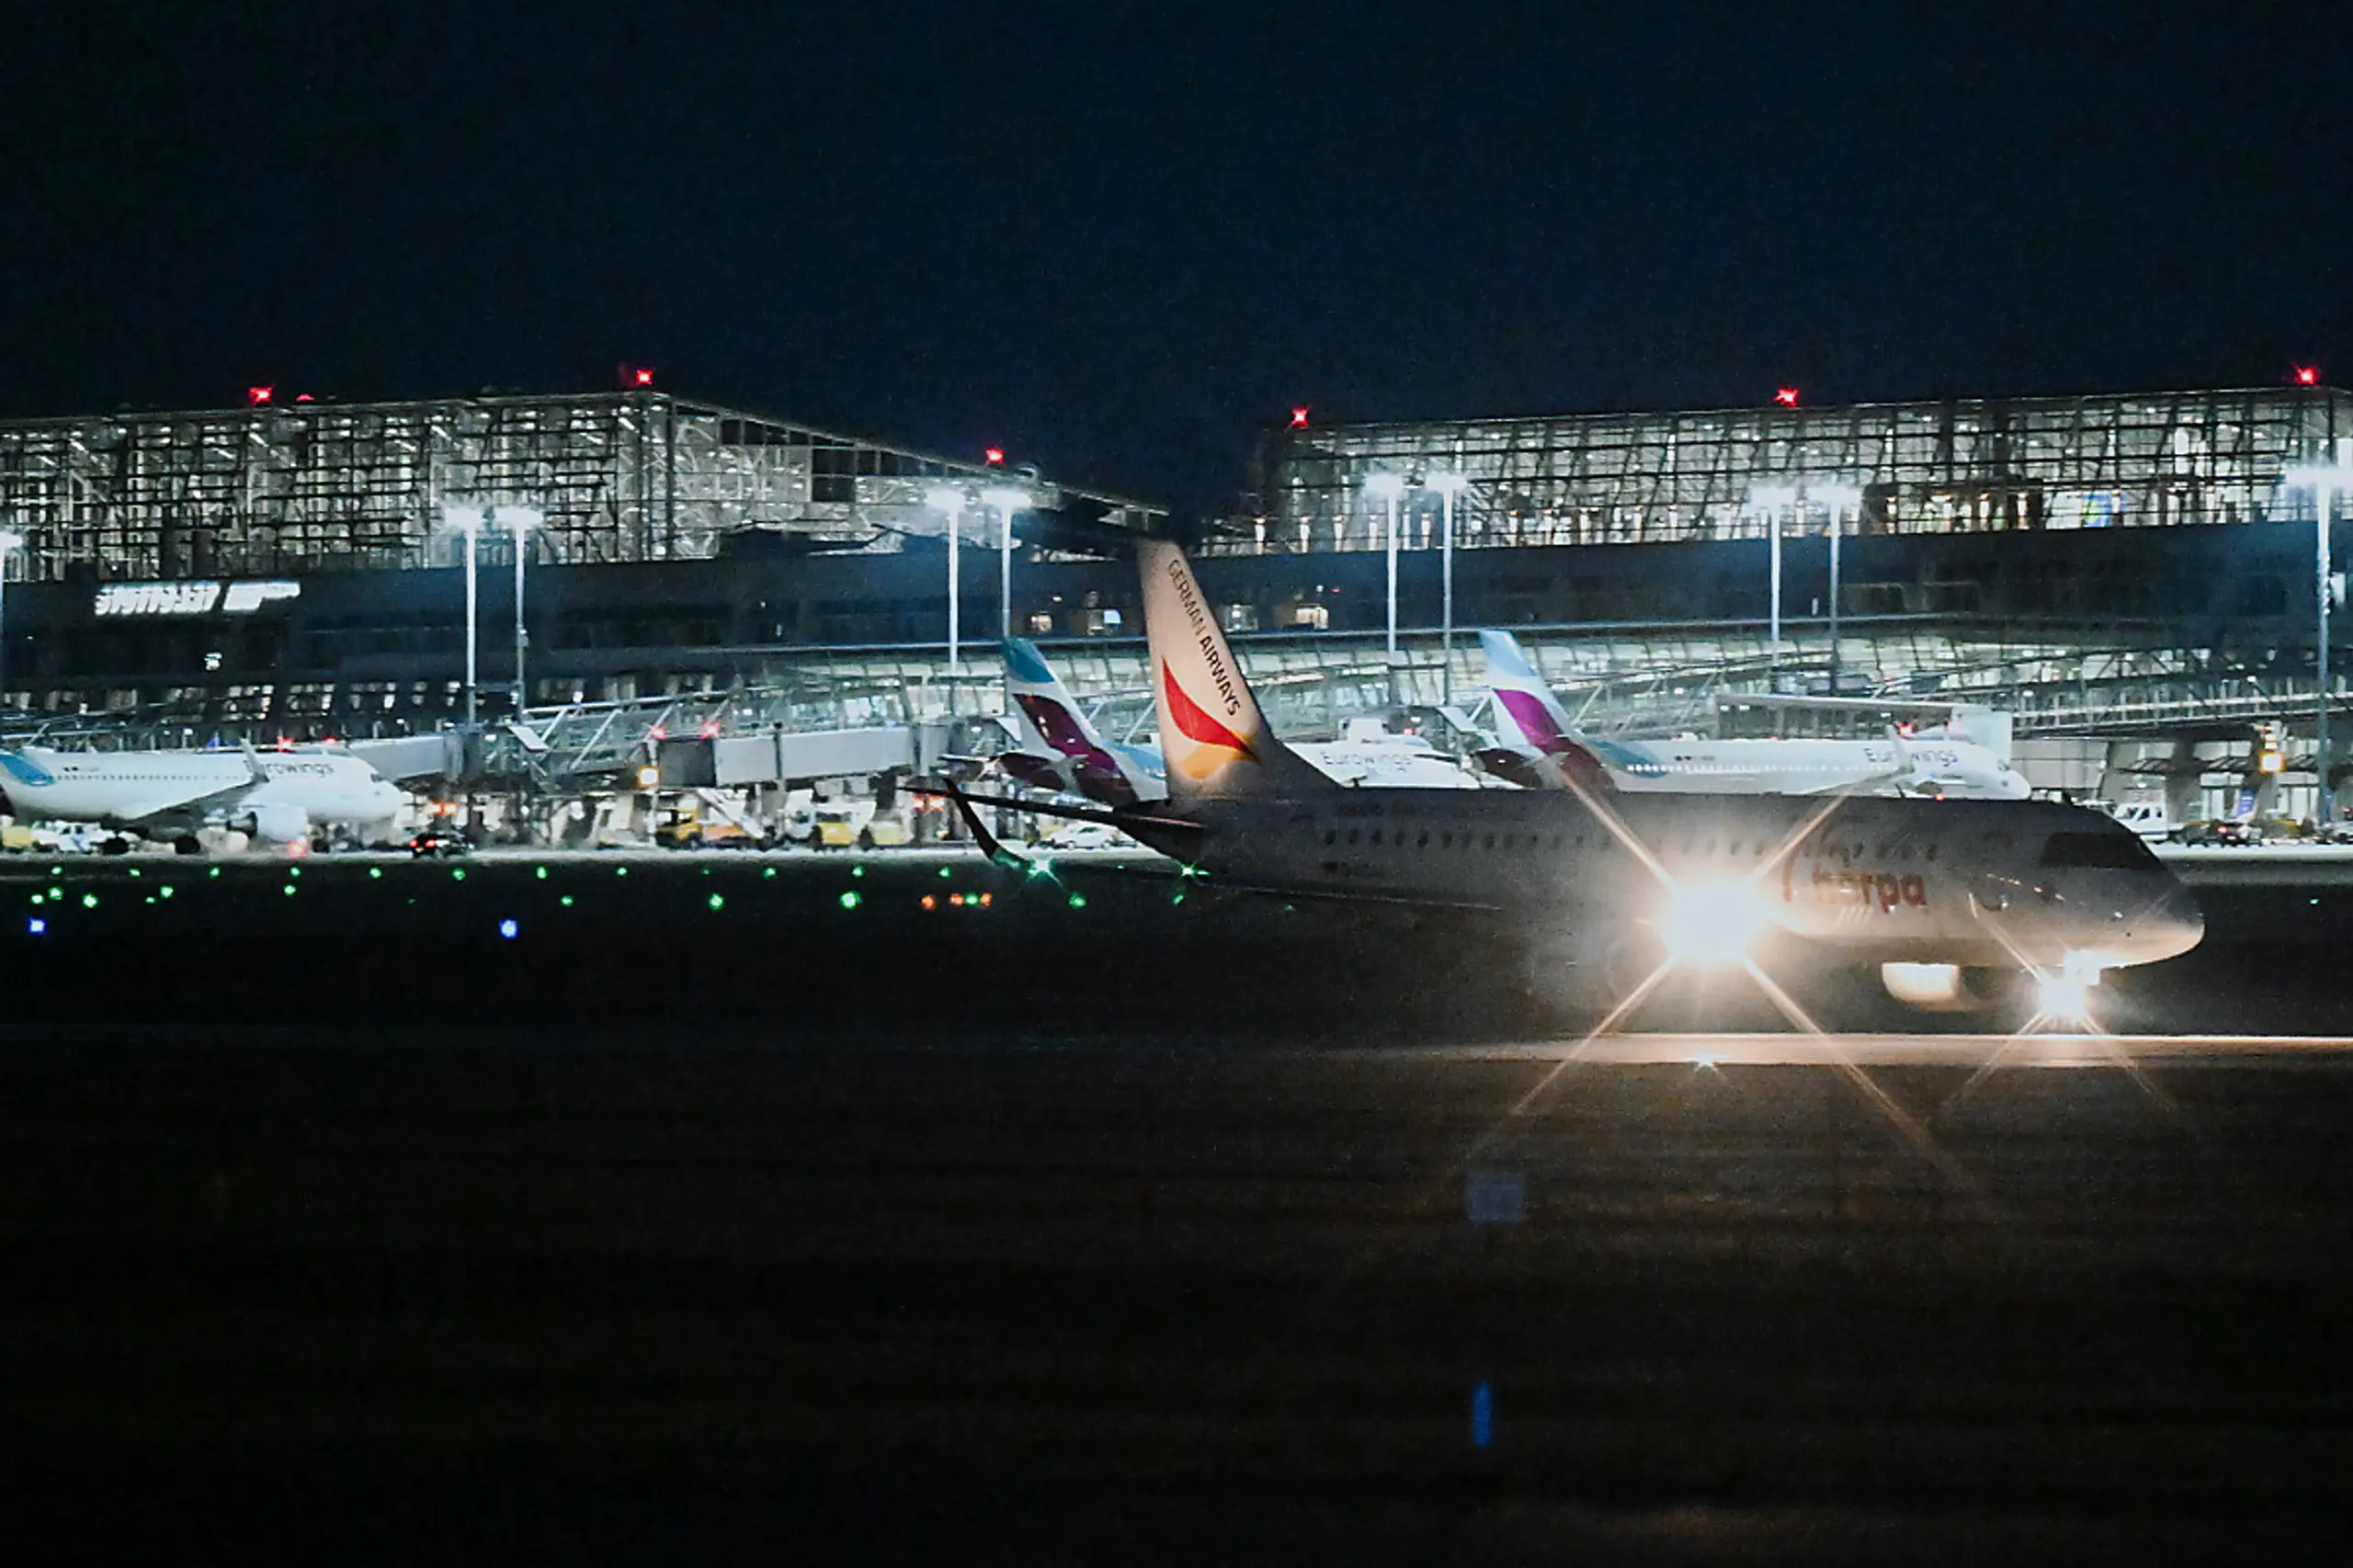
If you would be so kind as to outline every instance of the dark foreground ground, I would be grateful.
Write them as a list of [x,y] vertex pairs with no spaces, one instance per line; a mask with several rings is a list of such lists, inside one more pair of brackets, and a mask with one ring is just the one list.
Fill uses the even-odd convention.
[[[2077,1070],[1589,1065],[1482,1046],[1444,997],[1475,969],[1475,939],[1432,961],[1426,931],[1286,926],[1280,910],[1222,910],[1198,921],[1116,888],[1013,889],[966,868],[845,869],[718,868],[404,868],[231,873],[148,906],[159,867],[0,883],[60,920],[0,942],[14,1020],[0,1032],[0,1449],[13,1559],[233,1559],[280,1545],[314,1556],[681,1559],[749,1547],[788,1561],[1944,1561],[2327,1556],[2348,1497],[2353,1072],[2325,1054]],[[2286,1029],[2339,1015],[2322,917],[2305,915],[2118,1002]],[[1522,1192],[1518,1222],[1473,1226],[1464,1206],[1472,1179]],[[920,910],[919,878],[993,902]],[[578,932],[546,932],[621,883],[632,889]]]

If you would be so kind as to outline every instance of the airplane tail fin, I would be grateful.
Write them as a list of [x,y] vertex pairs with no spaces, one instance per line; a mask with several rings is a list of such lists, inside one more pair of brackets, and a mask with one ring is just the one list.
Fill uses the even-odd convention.
[[1001,645],[1006,675],[1006,686],[1023,747],[1042,756],[1062,758],[1085,793],[1124,805],[1162,794],[1156,780],[1104,738],[1029,640],[1006,637]]
[[1153,680],[1170,795],[1176,801],[1268,796],[1279,798],[1323,793],[1341,788],[1283,744],[1268,727],[1181,550],[1165,541],[1144,540],[1138,547]]
[[1508,632],[1486,628],[1479,632],[1499,723],[1531,750],[1577,776],[1581,781],[1604,789],[1614,788],[1614,780],[1594,747],[1582,736],[1551,688]]

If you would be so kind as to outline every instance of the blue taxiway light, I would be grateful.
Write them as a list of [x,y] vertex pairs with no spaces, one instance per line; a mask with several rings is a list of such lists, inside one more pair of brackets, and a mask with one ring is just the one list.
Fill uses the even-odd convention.
[[498,929],[501,937],[510,940],[516,938],[519,929],[517,922],[512,918],[507,918],[501,921]]

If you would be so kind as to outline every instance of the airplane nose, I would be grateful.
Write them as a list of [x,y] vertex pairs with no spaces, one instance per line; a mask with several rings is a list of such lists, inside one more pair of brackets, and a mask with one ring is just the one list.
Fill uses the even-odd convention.
[[2136,945],[2148,954],[2144,961],[2157,961],[2188,952],[2201,943],[2205,928],[2203,914],[2188,889],[2177,884],[2138,926]]

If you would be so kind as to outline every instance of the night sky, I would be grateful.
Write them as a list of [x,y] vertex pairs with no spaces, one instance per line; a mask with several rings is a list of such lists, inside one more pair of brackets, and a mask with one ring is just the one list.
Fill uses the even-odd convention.
[[380,21],[318,5],[16,7],[0,62],[8,137],[0,242],[6,415],[230,404],[251,381],[348,400],[608,388],[624,361],[654,364],[665,389],[945,452],[1000,444],[1051,473],[1203,512],[1230,499],[1256,431],[1302,402],[1333,420],[1759,403],[1790,382],[1811,402],[2275,382],[2303,360],[2353,382],[2353,302],[2347,300],[2347,24],[2332,8],[1961,6],[369,6]]

